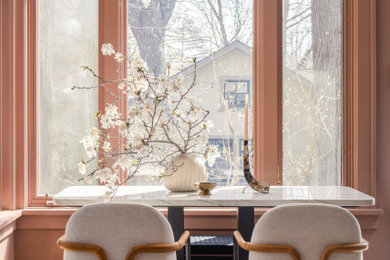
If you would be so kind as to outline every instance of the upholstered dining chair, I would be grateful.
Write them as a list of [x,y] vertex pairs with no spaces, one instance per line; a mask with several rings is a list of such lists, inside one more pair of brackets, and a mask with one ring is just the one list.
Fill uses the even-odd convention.
[[327,204],[300,203],[282,205],[269,210],[260,218],[254,228],[250,242],[246,242],[238,231],[233,232],[238,245],[249,252],[249,260],[314,260],[318,259],[325,260],[359,260],[363,259],[362,251],[368,249],[368,243],[361,236],[361,232],[359,224],[356,219],[350,212],[343,208],[338,206]]
[[172,230],[170,225],[166,218],[157,210],[149,206],[134,204],[104,203],[98,203],[85,206],[75,212],[70,218],[66,226],[65,235],[57,241],[58,246],[64,250],[64,260],[145,260],[149,259],[176,260],[176,251],[182,248],[186,243],[189,237],[189,232],[185,231],[177,242],[175,242]]

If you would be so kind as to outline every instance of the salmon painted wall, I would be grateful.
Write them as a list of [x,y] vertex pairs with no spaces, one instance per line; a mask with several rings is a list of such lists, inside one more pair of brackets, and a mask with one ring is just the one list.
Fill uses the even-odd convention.
[[[62,251],[56,245],[56,240],[64,234],[64,228],[71,212],[54,214],[46,211],[45,213],[27,213],[17,220],[17,225],[15,233],[15,260],[22,260],[27,259],[36,260],[58,260],[62,259]],[[211,214],[205,214],[201,215],[197,213],[186,212],[185,219],[185,229],[190,231],[193,235],[202,234],[209,235],[228,234],[232,234],[237,228],[236,210],[232,210],[219,215],[217,219]],[[363,236],[372,242],[378,232],[375,226],[375,221],[373,222],[365,216],[357,216],[360,223],[363,228]],[[374,250],[378,250],[373,248],[367,253],[365,259],[372,260],[388,259],[379,257]],[[381,254],[387,250],[386,244],[382,240],[377,240],[382,242],[375,244]],[[255,222],[266,211],[262,209],[257,209]],[[162,212],[166,215],[166,210]]]
[[371,247],[369,253],[370,259],[385,260],[390,258],[390,179],[390,28],[390,0],[377,0],[377,88],[377,129],[378,133],[377,160],[378,171],[377,178],[377,205],[385,210],[385,215],[380,218],[378,230],[366,236],[371,242]]
[[[377,0],[377,13],[378,29],[377,34],[378,38],[377,45],[378,57],[377,61],[378,111],[377,118],[378,144],[377,159],[378,165],[377,184],[377,205],[385,210],[385,215],[379,218],[379,229],[364,230],[363,235],[370,243],[370,249],[365,255],[365,260],[383,260],[390,259],[390,187],[390,85],[390,0]],[[17,220],[17,230],[11,235],[4,239],[0,243],[0,259],[15,260],[35,259],[44,260],[52,260],[61,259],[62,253],[55,245],[56,239],[63,234],[66,221],[70,214],[56,216],[34,215],[25,215]],[[224,225],[233,227],[234,217],[226,217],[223,221]]]
[[15,259],[14,254],[14,235],[13,233],[3,239],[0,239],[0,259],[3,260],[11,260]]

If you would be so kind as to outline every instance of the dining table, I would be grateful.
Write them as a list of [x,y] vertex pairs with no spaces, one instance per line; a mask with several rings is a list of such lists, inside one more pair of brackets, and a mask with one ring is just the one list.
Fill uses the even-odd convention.
[[[199,191],[179,192],[171,192],[162,186],[120,186],[114,194],[107,192],[107,188],[103,186],[97,186],[88,185],[84,186],[71,186],[64,189],[53,197],[53,203],[56,205],[78,207],[92,203],[103,202],[116,202],[137,203],[149,205],[155,207],[168,207],[168,220],[171,224],[175,240],[178,240],[184,229],[184,207],[234,207],[238,208],[237,224],[238,229],[246,241],[250,241],[254,226],[255,208],[267,208],[289,203],[327,203],[345,207],[358,207],[371,206],[375,205],[375,198],[350,187],[340,186],[271,186],[268,194],[256,192],[247,186],[224,186],[218,187],[211,191],[211,195],[199,195]],[[248,259],[248,252],[240,248],[234,242],[234,259],[244,260]],[[189,259],[189,253],[184,250],[177,251],[177,260]]]

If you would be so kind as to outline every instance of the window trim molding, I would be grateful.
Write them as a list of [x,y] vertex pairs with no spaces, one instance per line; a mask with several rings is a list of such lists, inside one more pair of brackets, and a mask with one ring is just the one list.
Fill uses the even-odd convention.
[[344,13],[346,20],[344,27],[345,34],[344,43],[344,74],[343,143],[343,185],[349,186],[376,197],[376,177],[377,173],[376,154],[377,145],[376,94],[376,0],[345,0],[344,5]]
[[[343,139],[342,170],[342,184],[359,190],[376,197],[376,149],[377,145],[376,130],[376,0],[344,0],[344,62],[343,69],[344,73],[343,84]],[[272,1],[260,0],[254,2],[254,93],[255,103],[254,116],[255,120],[254,143],[256,150],[254,161],[255,176],[263,181],[276,185],[283,183],[282,132],[282,66],[282,0]]]
[[[98,61],[99,65],[99,75],[105,79],[111,79],[126,78],[127,72],[127,66],[125,62],[119,63],[109,56],[105,56],[101,54],[100,49],[103,43],[110,43],[113,45],[114,49],[126,56],[127,54],[127,0],[99,0],[99,35],[98,44],[99,56]],[[98,93],[99,98],[98,105],[98,111],[104,111],[107,103],[114,101],[114,97],[108,93],[103,88],[99,88]],[[116,84],[109,87],[111,92],[116,95],[121,97],[118,107],[119,113],[125,114],[127,110],[127,105],[125,94],[118,89]],[[122,137],[119,139],[112,139],[111,142],[112,146],[120,146],[124,141]],[[125,172],[121,170],[119,174],[120,181],[121,180],[125,179]],[[114,130],[114,135],[116,134],[120,137],[118,130]],[[116,27],[116,31],[112,29]]]
[[[37,187],[36,116],[36,27],[36,0],[1,1],[0,10],[3,19],[8,19],[11,23],[1,23],[1,65],[1,129],[0,136],[1,140],[9,140],[1,147],[0,200],[2,209],[11,209],[40,206],[46,206],[46,198],[36,195]],[[345,115],[343,125],[343,184],[357,189],[375,197],[376,193],[376,65],[376,0],[344,0],[347,19],[344,27],[346,39],[344,43],[345,50],[344,87],[346,104],[343,109]],[[277,51],[281,49],[281,0],[275,1],[259,0],[254,2],[254,97],[258,102],[254,102],[254,141],[256,150],[254,164],[256,177],[275,185],[282,181],[281,102],[281,53]],[[104,9],[103,15],[116,19],[110,26],[126,24],[126,0],[99,0],[99,17]],[[118,28],[119,33],[113,33],[114,30],[99,30],[99,43],[110,42],[118,49],[125,53],[127,47],[123,43],[126,36],[126,25]],[[98,66],[105,77],[118,72],[111,68]],[[104,95],[99,95],[99,101],[106,100]],[[126,104],[122,104],[120,109],[125,109]],[[10,35],[9,39],[2,35]],[[113,17],[111,12],[117,13]]]
[[[25,43],[27,47],[26,61],[27,73],[27,103],[28,109],[27,113],[28,127],[28,179],[28,194],[27,203],[23,204],[20,202],[17,208],[32,207],[40,207],[48,205],[46,201],[52,199],[48,196],[38,196],[38,182],[39,178],[38,171],[38,162],[37,125],[36,118],[37,120],[37,68],[37,0],[27,1],[27,22],[24,27],[25,32],[27,35]],[[127,0],[99,0],[98,7],[99,24],[98,33],[99,55],[98,59],[99,65],[99,74],[104,78],[114,78],[125,77],[126,67],[125,63],[118,63],[111,58],[100,54],[100,46],[104,43],[111,42],[115,49],[126,55],[126,47],[123,43],[127,35],[127,27],[122,25],[127,23],[127,18],[125,10],[127,9]],[[113,97],[101,88],[99,88],[98,95],[99,96],[98,107],[99,111],[104,110],[106,103],[112,101]],[[126,102],[120,102],[119,108],[120,112],[126,111]],[[122,95],[116,87],[110,90],[115,94]],[[24,190],[23,186],[17,190]],[[122,171],[121,178],[125,177]],[[112,30],[112,28],[120,28],[117,30]]]
[[283,182],[282,167],[282,113],[281,109],[282,103],[282,94],[281,90],[282,78],[281,70],[282,62],[282,52],[280,51],[282,47],[282,0],[271,1],[265,0],[254,1],[254,32],[253,69],[254,123],[254,132],[253,136],[255,149],[254,158],[254,169],[255,177],[272,185],[279,185]]

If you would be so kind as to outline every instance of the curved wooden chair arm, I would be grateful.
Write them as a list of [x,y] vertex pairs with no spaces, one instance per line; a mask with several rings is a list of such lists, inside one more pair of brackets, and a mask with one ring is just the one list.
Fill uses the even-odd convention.
[[99,260],[107,260],[107,258],[104,250],[100,247],[96,245],[84,243],[70,242],[65,240],[65,235],[64,235],[57,240],[57,244],[61,249],[75,251],[88,252],[93,253],[98,256]]
[[134,260],[134,259],[137,254],[144,253],[162,253],[173,252],[182,249],[185,245],[190,235],[190,231],[184,231],[179,240],[176,242],[168,244],[160,244],[140,245],[136,246],[131,249],[128,254],[126,258],[126,260]]
[[301,259],[299,254],[296,250],[296,249],[290,246],[285,245],[271,244],[258,244],[247,242],[244,240],[240,232],[235,230],[234,235],[234,236],[239,246],[245,250],[266,253],[285,253],[291,256],[293,260],[299,260]]
[[363,238],[361,243],[343,244],[338,244],[330,246],[324,249],[324,250],[321,256],[321,260],[327,260],[330,256],[331,254],[336,253],[342,253],[361,252],[367,250],[368,248],[369,243],[364,239]]

